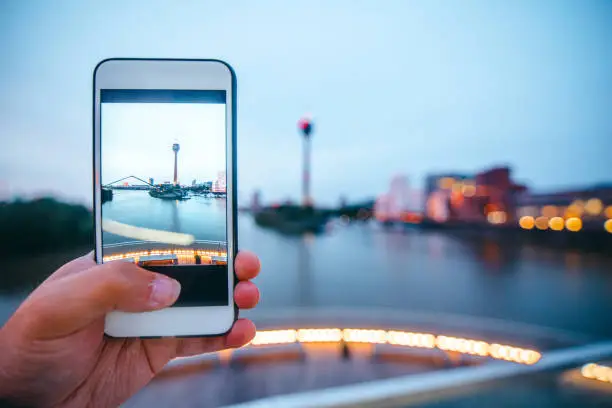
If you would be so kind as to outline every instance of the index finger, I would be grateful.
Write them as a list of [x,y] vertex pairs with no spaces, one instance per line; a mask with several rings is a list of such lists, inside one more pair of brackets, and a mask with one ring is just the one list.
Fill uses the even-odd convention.
[[247,280],[255,278],[258,274],[260,270],[260,262],[258,257],[253,253],[249,251],[240,251],[237,256],[234,264],[235,268],[235,273],[240,281]]

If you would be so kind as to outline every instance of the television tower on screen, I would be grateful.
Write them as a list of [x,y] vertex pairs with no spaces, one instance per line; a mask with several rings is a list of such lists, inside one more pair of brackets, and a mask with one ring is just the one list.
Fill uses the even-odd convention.
[[178,159],[178,153],[180,149],[179,143],[175,143],[172,145],[172,149],[174,153],[174,178],[173,182],[175,186],[176,185],[178,184],[178,169],[177,165]]

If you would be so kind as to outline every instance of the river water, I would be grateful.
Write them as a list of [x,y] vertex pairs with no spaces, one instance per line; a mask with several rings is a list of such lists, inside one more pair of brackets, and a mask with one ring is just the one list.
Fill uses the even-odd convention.
[[533,247],[506,246],[492,241],[467,239],[438,232],[384,230],[373,223],[338,226],[325,236],[288,238],[257,228],[249,217],[241,220],[240,245],[258,253],[262,260],[263,272],[257,281],[262,291],[261,306],[271,308],[296,307],[332,307],[389,308],[397,310],[432,312],[491,318],[538,325],[604,337],[612,337],[612,260],[602,255]]
[[[285,308],[388,308],[397,311],[420,311],[502,319],[507,321],[528,323],[604,337],[612,337],[612,259],[603,255],[527,246],[510,246],[483,239],[465,238],[440,232],[384,230],[374,223],[336,224],[322,236],[288,237],[257,227],[248,214],[239,216],[239,248],[254,250],[261,258],[263,269],[256,281],[262,292],[260,308],[268,310],[281,310]],[[202,239],[223,239],[224,200],[198,197],[178,203],[152,199],[144,192],[120,192],[104,211],[109,218],[138,225],[191,233]],[[0,295],[0,322],[6,318],[25,295],[3,291]]]
[[[134,226],[174,232],[180,232],[193,235],[197,240],[226,241],[225,217],[226,213],[226,200],[222,198],[209,198],[195,195],[186,200],[167,200],[152,198],[147,191],[129,190],[113,190],[113,200],[102,204],[102,217]],[[122,237],[104,232],[103,239],[104,244],[118,243],[127,240]]]

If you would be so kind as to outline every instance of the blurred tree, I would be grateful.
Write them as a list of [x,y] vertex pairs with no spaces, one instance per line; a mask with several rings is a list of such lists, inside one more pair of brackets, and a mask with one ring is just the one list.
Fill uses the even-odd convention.
[[91,211],[83,206],[63,203],[51,198],[43,198],[30,201],[18,200],[0,203],[0,235],[1,239],[0,254],[5,255],[15,255],[27,253],[33,255],[33,251],[41,252],[78,247],[89,245],[93,247],[94,238],[93,233],[93,221]]

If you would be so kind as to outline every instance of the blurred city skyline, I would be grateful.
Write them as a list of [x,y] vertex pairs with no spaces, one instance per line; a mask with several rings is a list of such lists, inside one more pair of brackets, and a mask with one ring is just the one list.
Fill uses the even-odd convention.
[[0,68],[0,130],[4,141],[0,154],[0,198],[49,192],[69,200],[91,203],[91,91],[93,66],[107,57],[223,58],[233,65],[238,75],[238,168],[240,201],[247,201],[254,190],[261,189],[265,201],[300,198],[301,142],[295,123],[306,111],[314,114],[312,192],[315,202],[335,203],[341,195],[353,201],[385,192],[390,178],[397,173],[407,174],[412,187],[421,188],[426,174],[448,171],[471,173],[497,165],[512,165],[515,178],[534,188],[549,190],[610,181],[612,165],[606,153],[612,150],[612,48],[612,2],[602,1],[524,1],[508,2],[466,1],[451,9],[445,1],[332,2],[265,2],[145,1],[122,2],[114,0],[92,6],[78,2],[9,1],[0,3],[0,30],[4,60]]

